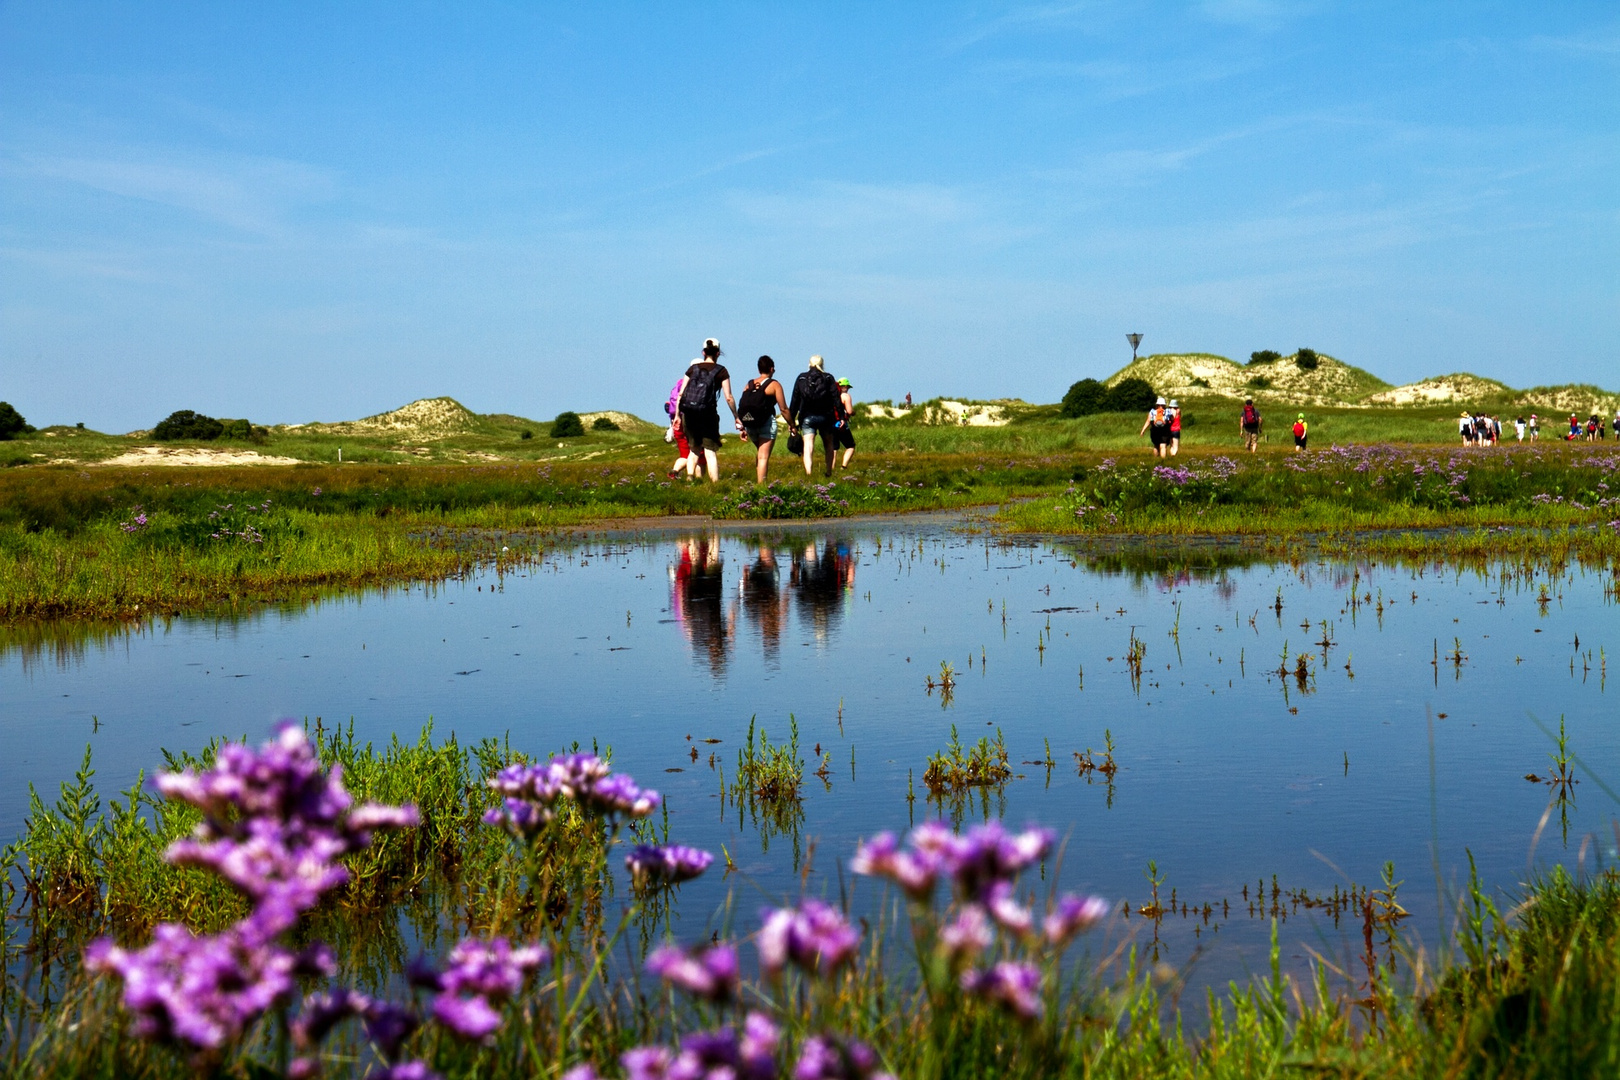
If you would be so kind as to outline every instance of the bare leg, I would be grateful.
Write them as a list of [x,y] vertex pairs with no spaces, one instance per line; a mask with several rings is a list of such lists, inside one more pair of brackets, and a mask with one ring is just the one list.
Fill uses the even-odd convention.
[[1179,452],[1179,437],[1174,439],[1173,439],[1170,445],[1170,456],[1176,456]]
[[704,448],[703,453],[708,475],[710,482],[718,482],[718,464],[716,452],[712,449]]
[[774,440],[762,442],[756,449],[756,476],[758,485],[764,485],[766,481],[769,460],[774,446]]
[[825,474],[829,477],[833,476],[837,448],[833,441],[824,434],[822,438],[822,444],[825,460]]
[[807,427],[803,429],[803,446],[802,459],[805,475],[809,476],[813,474],[813,461],[814,443],[816,436],[816,429]]
[[847,469],[849,466],[855,452],[855,447],[849,447],[845,449],[841,464],[842,468]]

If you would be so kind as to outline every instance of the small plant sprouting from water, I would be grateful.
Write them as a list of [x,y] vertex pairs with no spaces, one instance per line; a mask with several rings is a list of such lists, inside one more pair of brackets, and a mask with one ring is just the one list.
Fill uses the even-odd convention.
[[1125,657],[1130,673],[1133,689],[1139,690],[1144,668],[1145,653],[1146,649],[1145,642],[1136,636],[1133,627],[1130,633],[1130,640]]
[[736,783],[752,797],[767,803],[799,802],[805,764],[800,755],[796,717],[790,713],[790,736],[785,743],[772,744],[765,729],[759,728],[756,745],[756,719],[751,717],[746,744],[739,750]]
[[926,689],[930,697],[936,688],[940,690],[942,708],[952,703],[956,682],[954,665],[947,661],[941,661],[938,681],[931,675],[926,677]]
[[925,784],[936,794],[945,791],[960,791],[967,788],[1000,786],[1013,776],[1002,733],[998,727],[993,743],[988,737],[981,737],[977,744],[964,752],[955,724],[951,728],[951,741],[945,751],[931,755],[924,776]]
[[1118,768],[1113,755],[1115,747],[1110,730],[1105,729],[1105,753],[1101,759],[1096,758],[1092,749],[1088,747],[1084,752],[1074,752],[1074,756],[1078,775],[1090,781],[1093,773],[1100,774],[1111,782]]

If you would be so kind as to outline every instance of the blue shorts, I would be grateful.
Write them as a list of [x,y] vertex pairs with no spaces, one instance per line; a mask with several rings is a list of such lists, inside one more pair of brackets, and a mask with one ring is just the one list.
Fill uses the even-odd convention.
[[824,440],[830,444],[834,436],[834,418],[826,415],[804,415],[799,418],[800,429],[820,431]]
[[745,425],[744,429],[750,442],[757,446],[775,440],[777,436],[778,423],[777,419],[773,414],[765,423],[758,425]]

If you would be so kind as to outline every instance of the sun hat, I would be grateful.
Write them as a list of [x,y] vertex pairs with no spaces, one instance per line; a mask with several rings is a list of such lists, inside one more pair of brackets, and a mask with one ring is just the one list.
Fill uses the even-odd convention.
[[1156,399],[1155,406],[1163,406],[1167,404],[1167,400],[1161,396]]
[[1298,414],[1298,420],[1305,420],[1305,414],[1302,412]]
[[841,387],[846,388],[850,388],[852,385],[851,381],[847,378],[837,378],[837,384]]
[[1172,399],[1168,403],[1169,407],[1174,408],[1179,408],[1178,400]]

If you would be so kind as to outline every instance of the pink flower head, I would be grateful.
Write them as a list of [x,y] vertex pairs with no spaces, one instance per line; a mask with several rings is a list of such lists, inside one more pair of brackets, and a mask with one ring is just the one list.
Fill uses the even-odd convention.
[[953,960],[961,961],[974,959],[991,945],[994,929],[984,909],[977,904],[967,904],[960,909],[955,917],[940,930],[940,942]]
[[1044,1010],[1040,995],[1041,973],[1034,965],[1003,961],[986,970],[968,970],[960,977],[963,990],[1002,1004],[1020,1017],[1031,1019],[1039,1017]]
[[640,885],[677,884],[701,875],[713,861],[713,856],[706,851],[681,845],[664,846],[638,845],[626,858],[625,862],[635,882]]
[[1093,896],[1081,897],[1066,893],[1058,901],[1054,909],[1044,920],[1043,928],[1047,941],[1055,947],[1065,945],[1076,936],[1089,930],[1109,914],[1112,906],[1104,898]]
[[859,944],[860,934],[836,909],[819,900],[805,900],[799,909],[790,908],[767,910],[757,941],[761,966],[771,975],[777,974],[790,962],[813,974],[828,975],[853,957]]
[[740,979],[739,965],[735,947],[727,943],[721,943],[699,951],[688,951],[672,946],[663,946],[649,955],[645,963],[646,970],[698,998],[718,1003],[729,1001],[736,995]]

